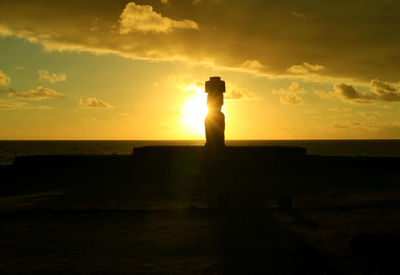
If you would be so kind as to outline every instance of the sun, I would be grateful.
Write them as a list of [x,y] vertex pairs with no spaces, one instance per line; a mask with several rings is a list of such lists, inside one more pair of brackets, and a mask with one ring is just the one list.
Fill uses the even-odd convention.
[[199,136],[204,136],[204,121],[208,111],[206,103],[207,101],[207,96],[203,88],[194,85],[183,88],[184,92],[185,91],[191,92],[192,94],[184,103],[182,107],[181,112],[182,117],[186,130],[190,130],[191,134]]

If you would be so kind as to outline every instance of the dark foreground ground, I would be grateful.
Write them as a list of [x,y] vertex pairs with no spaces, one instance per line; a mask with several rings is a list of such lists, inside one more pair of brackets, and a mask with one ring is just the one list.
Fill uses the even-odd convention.
[[69,273],[103,273],[232,274],[399,274],[400,220],[400,160],[395,158],[351,158],[307,156],[300,151],[286,151],[282,149],[239,149],[216,156],[205,155],[200,148],[161,151],[153,148],[130,156],[86,157],[78,156],[34,157],[17,159],[13,165],[0,168],[1,191],[0,204],[0,273],[36,273],[40,274]]

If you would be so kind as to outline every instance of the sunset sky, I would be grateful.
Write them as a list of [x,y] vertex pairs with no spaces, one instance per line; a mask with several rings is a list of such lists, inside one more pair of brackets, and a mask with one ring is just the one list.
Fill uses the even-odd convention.
[[87,0],[0,0],[0,139],[200,139],[204,138],[203,121],[206,113],[204,83],[211,76],[220,76],[228,84],[223,111],[226,115],[226,139],[400,139],[400,6],[397,0],[330,1],[202,0],[155,0],[151,1]]

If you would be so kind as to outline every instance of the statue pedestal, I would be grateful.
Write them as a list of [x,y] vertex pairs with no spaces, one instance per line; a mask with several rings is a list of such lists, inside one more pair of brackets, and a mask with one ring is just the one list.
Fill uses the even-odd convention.
[[232,147],[228,146],[215,149],[199,146],[153,146],[134,148],[133,155],[140,174],[140,178],[144,178],[159,181],[170,190],[175,190],[171,193],[189,197],[196,195],[203,196],[202,200],[208,202],[208,207],[238,207],[248,204],[257,203],[257,196],[267,193],[276,197],[286,194],[292,189],[288,186],[297,186],[299,163],[304,164],[306,157],[306,149],[298,147],[276,147],[272,146],[262,147]]

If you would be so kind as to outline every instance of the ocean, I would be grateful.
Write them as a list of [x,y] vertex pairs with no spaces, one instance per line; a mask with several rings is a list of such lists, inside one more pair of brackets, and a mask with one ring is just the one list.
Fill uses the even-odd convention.
[[[85,155],[106,155],[115,154],[124,155],[131,154],[134,147],[159,145],[203,145],[205,140],[181,141],[162,141],[158,140],[154,141],[145,141],[140,141],[0,141],[0,165],[7,165],[11,164],[16,156],[39,155],[55,155],[62,154]],[[308,154],[328,156],[379,156],[400,157],[400,140],[229,140],[225,142],[229,146],[299,146],[307,149]]]

